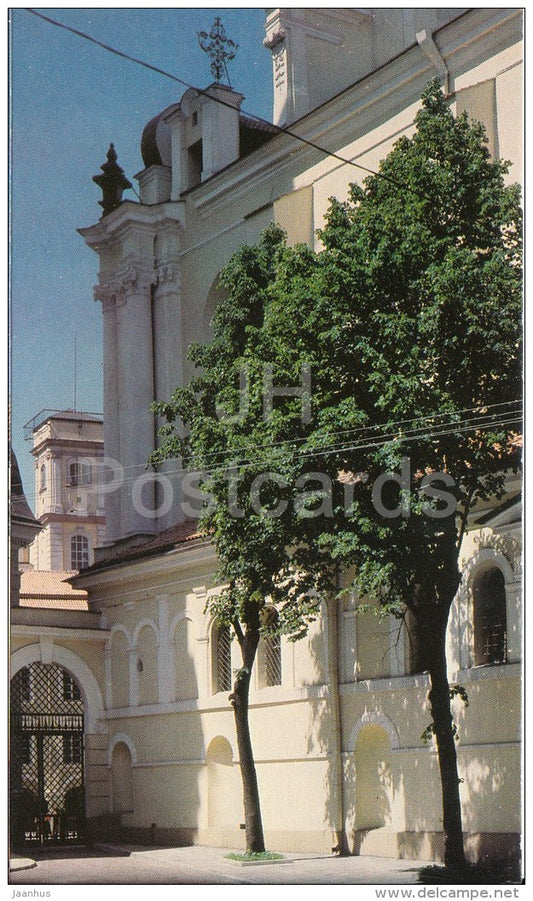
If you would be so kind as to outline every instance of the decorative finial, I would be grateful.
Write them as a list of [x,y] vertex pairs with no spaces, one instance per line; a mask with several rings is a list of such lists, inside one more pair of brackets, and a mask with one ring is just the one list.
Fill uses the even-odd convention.
[[104,216],[110,213],[121,204],[123,191],[133,186],[125,176],[123,170],[117,163],[117,154],[113,143],[111,143],[107,155],[107,160],[101,167],[103,174],[94,175],[93,180],[101,189],[103,194],[103,198],[99,203],[102,207]]
[[201,49],[209,55],[212,60],[210,68],[211,72],[215,79],[216,83],[220,83],[224,71],[225,71],[228,84],[231,87],[227,66],[227,61],[234,59],[238,46],[231,39],[227,38],[220,17],[216,17],[213,25],[209,33],[203,31],[198,33],[198,39]]

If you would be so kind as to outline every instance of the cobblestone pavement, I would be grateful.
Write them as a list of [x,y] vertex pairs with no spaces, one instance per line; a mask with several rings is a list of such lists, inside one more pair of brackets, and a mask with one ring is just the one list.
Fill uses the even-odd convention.
[[265,863],[242,866],[225,860],[226,849],[195,846],[183,848],[126,846],[105,845],[94,849],[58,849],[32,855],[35,866],[31,866],[32,861],[25,861],[25,869],[17,869],[21,862],[13,861],[9,879],[10,885],[114,885],[170,885],[174,884],[221,885],[289,885],[293,884],[316,885],[324,884],[343,885],[397,885],[418,883],[418,871],[426,862],[368,857],[337,857],[304,853],[286,854],[283,863]]

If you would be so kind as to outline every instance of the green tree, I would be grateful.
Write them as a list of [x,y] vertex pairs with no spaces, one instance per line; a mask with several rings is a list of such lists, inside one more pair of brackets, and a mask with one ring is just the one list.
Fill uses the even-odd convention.
[[[482,125],[451,114],[437,82],[426,89],[413,138],[400,138],[376,174],[352,189],[349,202],[333,201],[321,237],[324,249],[316,255],[307,247],[288,248],[279,229],[271,226],[257,246],[240,248],[221,277],[229,295],[215,314],[213,341],[190,351],[202,373],[157,409],[168,421],[154,462],[177,455],[199,471],[211,501],[202,518],[219,551],[221,583],[227,585],[212,608],[219,621],[232,625],[244,657],[232,695],[243,778],[248,847],[253,851],[262,848],[259,804],[247,717],[249,679],[260,635],[273,630],[297,639],[318,613],[321,601],[333,593],[337,568],[355,571],[352,587],[362,596],[378,601],[382,611],[411,621],[417,640],[419,666],[430,674],[429,698],[441,774],[446,865],[464,865],[458,770],[446,664],[445,639],[450,609],[460,583],[459,553],[473,505],[505,492],[505,471],[517,465],[516,441],[521,383],[521,224],[518,188],[505,186],[506,163],[490,160]],[[265,383],[273,371],[277,385],[298,385],[307,366],[311,374],[310,416],[301,396],[279,398],[265,407]],[[275,621],[261,619],[267,599],[277,612]],[[178,420],[187,427],[186,439],[179,438]]]

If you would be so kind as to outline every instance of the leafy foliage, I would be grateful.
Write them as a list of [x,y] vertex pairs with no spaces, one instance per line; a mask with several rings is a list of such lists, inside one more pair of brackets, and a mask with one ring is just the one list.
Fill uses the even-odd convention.
[[[400,139],[375,175],[352,187],[349,202],[333,201],[321,235],[323,250],[316,255],[307,246],[287,247],[280,228],[270,226],[257,246],[241,248],[224,270],[221,281],[229,294],[215,312],[212,343],[192,346],[190,354],[200,374],[156,409],[169,422],[154,463],[172,455],[204,473],[203,487],[215,501],[205,509],[202,521],[216,543],[224,592],[211,606],[221,622],[243,621],[269,597],[280,613],[274,628],[296,638],[304,634],[323,597],[334,585],[335,565],[355,565],[355,589],[394,605],[448,604],[459,583],[458,550],[468,514],[476,502],[503,491],[505,469],[518,463],[512,440],[517,428],[514,403],[521,394],[521,224],[518,189],[504,184],[507,163],[490,160],[482,125],[451,114],[436,82],[427,87],[413,137]],[[312,370],[311,420],[303,423],[301,397],[281,397],[264,416],[264,365],[273,365],[276,385],[299,385],[304,364]],[[407,458],[410,472],[400,488],[391,480],[382,485],[382,504],[391,511],[401,502],[402,516],[377,515],[373,485],[382,473],[400,471]],[[459,516],[446,515],[446,504],[434,488],[445,489],[458,505]],[[435,482],[428,492],[427,476],[439,472],[453,478],[453,484]],[[243,383],[247,388],[247,407],[238,415]],[[179,419],[187,429],[185,438],[175,426]]]

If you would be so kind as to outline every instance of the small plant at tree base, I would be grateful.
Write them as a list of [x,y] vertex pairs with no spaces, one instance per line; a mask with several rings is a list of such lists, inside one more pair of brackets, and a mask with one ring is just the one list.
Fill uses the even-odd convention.
[[280,860],[285,859],[284,855],[274,852],[267,851],[259,852],[247,852],[240,853],[238,852],[231,852],[225,855],[225,858],[238,861],[257,861]]

